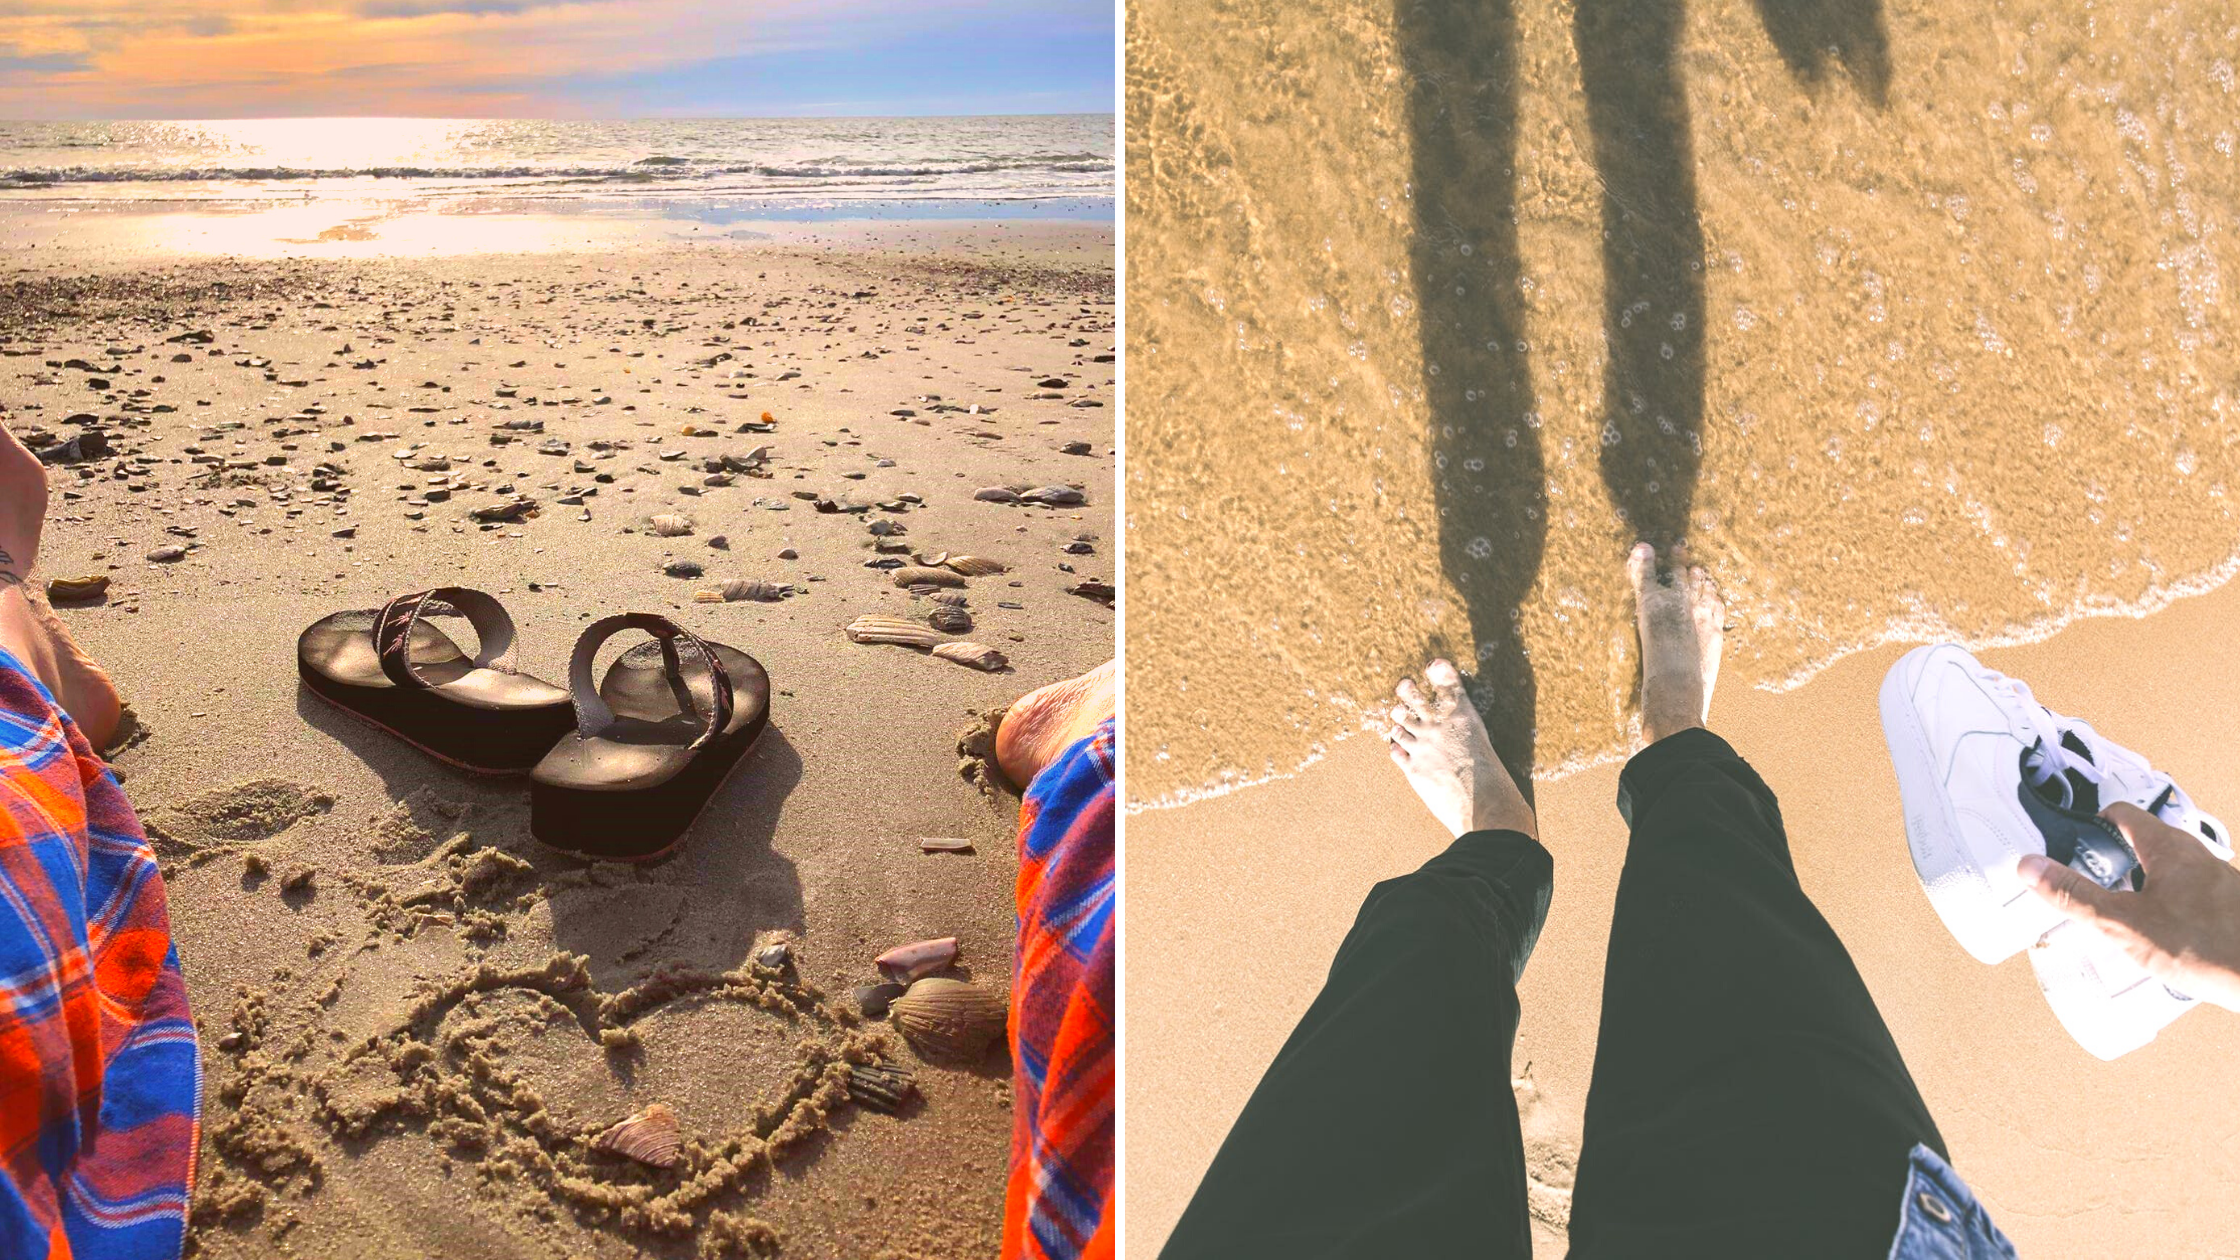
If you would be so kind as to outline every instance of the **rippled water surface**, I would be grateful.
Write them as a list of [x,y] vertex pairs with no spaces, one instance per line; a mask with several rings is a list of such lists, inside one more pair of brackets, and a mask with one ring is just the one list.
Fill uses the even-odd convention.
[[1734,615],[1724,684],[1790,685],[1841,653],[1893,637],[2027,638],[2084,612],[2135,611],[2227,575],[2240,548],[2240,369],[2228,272],[2240,194],[2240,15],[2229,5],[2011,3],[1987,7],[1865,0],[1527,0],[1487,4],[1138,0],[1127,26],[1128,634],[1131,798],[1156,803],[1292,770],[1360,722],[1402,673],[1437,651],[1474,664],[1480,701],[1509,760],[1547,774],[1622,752],[1632,738],[1633,639],[1620,559],[1632,538],[1685,539],[1721,581]]
[[1112,120],[1108,114],[964,118],[651,120],[619,121],[332,118],[177,122],[0,122],[0,199],[185,200],[429,194],[586,199],[674,195],[775,199],[1023,199],[1111,197],[1114,191]]

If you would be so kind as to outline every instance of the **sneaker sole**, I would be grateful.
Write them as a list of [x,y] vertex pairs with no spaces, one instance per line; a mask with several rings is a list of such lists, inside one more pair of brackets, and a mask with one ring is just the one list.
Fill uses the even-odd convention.
[[2047,922],[2038,922],[2039,916],[2017,916],[2016,900],[2033,896],[2015,877],[1996,882],[1989,872],[2006,861],[2004,850],[1983,852],[1971,844],[1942,785],[1920,716],[1910,697],[1936,646],[1911,651],[1890,670],[1881,688],[1879,705],[1886,741],[1899,786],[1911,860],[1933,908],[1960,945],[1980,962],[1996,965],[2032,946],[2060,916],[2047,906]]

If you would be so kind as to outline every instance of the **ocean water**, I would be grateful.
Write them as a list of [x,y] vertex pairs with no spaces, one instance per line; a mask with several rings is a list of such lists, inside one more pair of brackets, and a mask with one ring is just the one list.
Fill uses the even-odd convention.
[[0,203],[248,203],[306,199],[543,202],[550,206],[630,200],[752,201],[758,203],[977,201],[1015,203],[1112,199],[1115,194],[1113,120],[1108,114],[939,118],[645,120],[623,121],[346,118],[203,121],[0,122]]
[[1636,537],[1685,542],[1723,587],[1732,616],[1720,687],[1791,688],[1845,654],[1892,640],[2026,641],[2085,615],[2141,615],[2240,569],[2240,321],[2232,290],[2240,189],[2240,15],[2131,1],[1945,6],[1899,0],[1790,5],[1751,0],[1515,0],[1515,4],[1142,0],[1127,10],[1127,633],[1131,805],[1172,804],[1293,772],[1388,710],[1393,683],[1436,653],[1461,661],[1505,759],[1546,777],[1623,755],[1636,738],[1637,650],[1622,558]]

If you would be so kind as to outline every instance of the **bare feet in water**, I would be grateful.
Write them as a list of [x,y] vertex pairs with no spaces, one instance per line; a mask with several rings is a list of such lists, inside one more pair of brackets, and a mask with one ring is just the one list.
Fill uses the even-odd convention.
[[21,660],[48,689],[97,751],[108,746],[118,735],[123,709],[117,692],[109,677],[77,646],[32,582],[31,573],[39,549],[48,494],[44,467],[13,435],[0,427],[0,647]]
[[1690,566],[1684,546],[1674,548],[1664,563],[1660,563],[1651,544],[1638,542],[1628,559],[1628,572],[1636,593],[1639,636],[1642,650],[1642,714],[1644,739],[1652,744],[1681,731],[1705,726],[1722,653],[1725,608],[1715,585],[1702,568]]
[[1400,703],[1391,710],[1391,757],[1438,821],[1457,837],[1474,830],[1509,829],[1537,837],[1536,821],[1517,786],[1494,751],[1480,715],[1463,692],[1459,673],[1453,663],[1439,658],[1425,669],[1428,693],[1412,679],[1403,680],[1396,689]]
[[1115,664],[1110,661],[1082,675],[1043,687],[1014,701],[1003,715],[995,735],[995,757],[1002,774],[1023,791],[1039,773],[1076,742],[1092,734],[1101,723],[1116,713]]

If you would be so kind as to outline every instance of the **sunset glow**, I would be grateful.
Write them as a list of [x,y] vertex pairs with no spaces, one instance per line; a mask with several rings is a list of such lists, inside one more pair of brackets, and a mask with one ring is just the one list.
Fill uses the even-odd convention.
[[215,118],[376,114],[436,117],[986,113],[1104,111],[1111,109],[1113,18],[1109,3],[1011,0],[584,0],[29,0],[0,8],[0,116],[20,118]]

